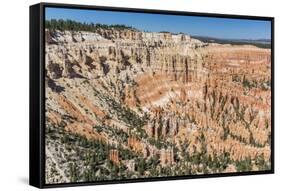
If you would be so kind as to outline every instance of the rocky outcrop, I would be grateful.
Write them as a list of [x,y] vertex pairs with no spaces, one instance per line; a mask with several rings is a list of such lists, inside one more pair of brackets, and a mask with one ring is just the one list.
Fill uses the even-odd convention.
[[168,148],[170,149],[162,149],[160,152],[160,157],[161,165],[164,166],[170,166],[174,164],[174,153],[172,148]]
[[[120,30],[99,28],[96,32],[46,31],[46,122],[48,126],[58,129],[62,128],[71,135],[79,135],[91,141],[95,140],[110,147],[105,157],[118,167],[125,165],[128,174],[133,174],[132,177],[147,177],[156,172],[163,172],[159,169],[168,167],[174,170],[174,174],[187,173],[196,174],[204,172],[212,173],[225,172],[234,172],[239,170],[239,162],[250,161],[253,169],[258,170],[270,165],[271,147],[271,95],[270,50],[258,48],[253,46],[209,44],[203,43],[184,34],[154,33],[128,29]],[[214,168],[219,160],[226,160],[228,164],[221,168]],[[156,165],[153,170],[145,169],[145,161],[150,165]],[[208,160],[209,167],[200,163],[199,159]]]
[[114,164],[119,166],[120,165],[119,154],[118,150],[113,149],[115,150],[110,150],[109,153],[109,160],[113,162]]

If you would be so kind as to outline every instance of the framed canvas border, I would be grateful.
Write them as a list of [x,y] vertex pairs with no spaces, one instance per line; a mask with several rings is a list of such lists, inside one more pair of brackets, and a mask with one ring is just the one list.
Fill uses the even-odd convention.
[[[128,183],[157,181],[178,180],[200,178],[222,177],[250,175],[267,174],[274,174],[274,17],[267,17],[243,15],[192,12],[164,10],[146,9],[115,7],[95,6],[67,4],[47,3],[40,3],[35,5],[30,6],[30,89],[30,94],[29,98],[30,106],[29,113],[30,117],[29,150],[29,184],[39,188],[49,188],[75,186],[96,185],[105,184]],[[271,169],[263,171],[236,172],[230,173],[219,173],[181,176],[161,177],[156,177],[132,179],[115,180],[111,180],[91,182],[80,182],[52,184],[46,184],[45,181],[45,8],[52,8],[67,8],[74,9],[97,10],[139,13],[147,13],[171,15],[196,16],[202,17],[227,18],[257,20],[270,21],[271,23]]]

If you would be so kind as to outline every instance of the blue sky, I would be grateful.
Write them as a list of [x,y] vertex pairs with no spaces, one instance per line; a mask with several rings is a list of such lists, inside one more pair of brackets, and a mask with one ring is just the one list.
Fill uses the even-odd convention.
[[167,31],[176,33],[181,32],[192,35],[196,35],[220,38],[245,39],[271,39],[271,25],[270,21],[249,20],[243,19],[235,19],[215,18],[207,17],[187,16],[169,15],[157,14],[135,13],[107,11],[93,10],[77,9],[57,8],[46,8],[46,20],[55,19],[69,19],[81,22],[91,23],[114,24],[123,24],[131,26],[141,30],[152,31],[152,32]]

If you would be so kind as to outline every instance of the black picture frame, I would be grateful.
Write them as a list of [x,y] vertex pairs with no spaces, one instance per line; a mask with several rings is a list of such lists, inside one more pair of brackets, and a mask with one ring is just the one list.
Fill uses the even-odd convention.
[[[29,184],[39,188],[48,188],[74,186],[96,185],[105,184],[128,183],[138,182],[159,181],[200,178],[221,177],[265,174],[270,174],[274,173],[274,17],[266,17],[242,15],[221,14],[188,12],[147,9],[124,8],[118,7],[90,6],[86,5],[61,4],[49,3],[40,3],[35,5],[30,6],[30,82],[29,80],[30,88],[30,109],[29,116],[30,114],[29,155]],[[262,171],[240,172],[230,173],[208,174],[182,176],[170,177],[144,178],[119,180],[102,181],[94,182],[85,182],[53,184],[45,184],[44,169],[45,171],[45,75],[45,16],[45,8],[48,7],[94,10],[102,10],[122,12],[145,13],[172,15],[201,16],[199,17],[230,18],[271,21],[271,77],[272,81],[271,86],[271,164],[271,170]]]

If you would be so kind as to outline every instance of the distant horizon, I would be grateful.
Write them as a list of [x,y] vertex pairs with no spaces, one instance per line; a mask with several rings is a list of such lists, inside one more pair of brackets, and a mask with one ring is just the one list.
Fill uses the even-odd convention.
[[197,36],[221,39],[242,40],[271,40],[271,22],[262,20],[237,19],[231,18],[218,18],[198,16],[167,15],[163,14],[142,13],[94,10],[75,9],[65,8],[48,8],[47,6],[45,13],[46,20],[56,19],[71,20],[82,23],[87,23],[111,25],[124,25],[133,27],[140,31],[159,32],[166,31],[172,33],[183,33],[192,36]]

